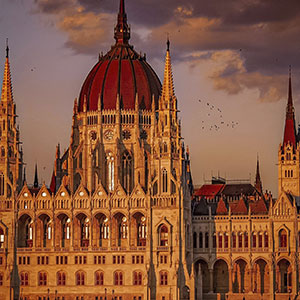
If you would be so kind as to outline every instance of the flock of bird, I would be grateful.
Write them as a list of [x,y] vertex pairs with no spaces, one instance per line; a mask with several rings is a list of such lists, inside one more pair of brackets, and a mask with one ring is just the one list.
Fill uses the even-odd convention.
[[[210,103],[199,99],[198,102],[202,104],[206,109],[203,110],[203,114],[204,112],[208,118],[205,118],[208,120],[202,120],[201,123],[202,130],[206,129],[211,131],[212,130],[218,131],[223,128],[227,128],[231,129],[235,128],[238,124],[238,122],[234,121],[227,121],[223,118],[223,114],[221,109]],[[213,123],[209,120],[207,119],[212,119]]]

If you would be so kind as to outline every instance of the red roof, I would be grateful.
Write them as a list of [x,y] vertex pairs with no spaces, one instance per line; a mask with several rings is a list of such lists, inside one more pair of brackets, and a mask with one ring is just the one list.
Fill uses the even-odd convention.
[[200,187],[200,188],[195,190],[194,196],[210,198],[211,199],[213,198],[220,193],[223,188],[226,185],[222,184],[207,184]]
[[268,213],[268,210],[266,205],[265,202],[261,196],[258,200],[258,201],[250,203],[251,211],[251,213],[255,214]]
[[231,206],[231,212],[234,214],[247,214],[248,212],[248,210],[244,200],[242,196],[236,204],[233,203]]
[[222,197],[218,203],[216,211],[216,214],[219,215],[227,214],[228,212],[227,208],[223,199]]

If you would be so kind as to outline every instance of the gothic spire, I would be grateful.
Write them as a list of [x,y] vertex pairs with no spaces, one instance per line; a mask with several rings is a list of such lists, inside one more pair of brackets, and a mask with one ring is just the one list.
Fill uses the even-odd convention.
[[128,44],[128,42],[130,38],[130,28],[127,23],[127,16],[125,10],[125,5],[124,0],[120,0],[119,13],[118,12],[117,25],[115,26],[114,37],[115,39],[117,44]]
[[6,57],[4,71],[3,81],[2,88],[1,101],[5,101],[10,102],[8,101],[13,101],[12,85],[10,68],[9,59],[9,50],[8,43],[7,41],[6,48]]
[[294,109],[292,96],[292,92],[291,73],[291,67],[290,65],[289,72],[289,77],[288,96],[288,100],[286,110],[285,130],[284,133],[284,139],[283,143],[286,144],[289,142],[293,145],[296,146],[296,141],[297,143],[296,137],[295,118],[294,113]]
[[171,98],[175,97],[174,88],[173,78],[171,61],[170,52],[170,42],[168,37],[167,42],[167,47],[165,63],[164,76],[164,78],[162,90],[162,99],[163,99],[169,102]]
[[256,174],[255,187],[257,190],[258,191],[262,194],[262,184],[260,176],[259,165],[259,159],[257,155],[257,161]]
[[34,184],[34,188],[38,188],[39,185],[38,180],[38,175],[37,164],[35,165],[35,169]]

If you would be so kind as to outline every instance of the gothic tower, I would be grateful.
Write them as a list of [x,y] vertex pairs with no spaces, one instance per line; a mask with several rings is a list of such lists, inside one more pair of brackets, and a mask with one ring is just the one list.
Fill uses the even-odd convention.
[[16,197],[22,186],[22,170],[23,166],[22,155],[22,150],[20,150],[19,129],[16,123],[16,105],[13,99],[12,85],[9,58],[9,48],[7,44],[1,99],[0,108],[0,249],[5,251],[5,259],[1,258],[3,266],[5,264],[4,277],[10,279],[10,286],[1,287],[4,294],[11,294],[13,299],[19,299],[19,277],[17,265],[16,246],[16,225],[15,221],[17,212]]
[[292,92],[291,73],[291,69],[289,73],[288,98],[286,112],[284,135],[283,143],[279,145],[278,158],[278,196],[283,191],[290,193],[296,197],[300,197],[300,177],[299,171],[300,166],[299,157],[299,153],[300,149],[296,134],[295,119],[294,108],[293,103]]
[[19,129],[16,123],[16,106],[13,99],[12,86],[9,59],[9,49],[7,45],[2,89],[0,109],[0,136],[1,134],[0,146],[0,199],[8,199],[14,197],[13,193],[20,190],[22,183],[22,151],[20,150]]

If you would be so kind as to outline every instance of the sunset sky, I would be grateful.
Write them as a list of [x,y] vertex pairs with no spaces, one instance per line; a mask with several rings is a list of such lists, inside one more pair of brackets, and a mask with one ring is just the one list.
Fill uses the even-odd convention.
[[[257,153],[259,157],[263,187],[277,196],[277,151],[283,136],[289,65],[292,65],[293,98],[296,110],[296,121],[299,122],[300,66],[300,4],[299,0],[146,0],[125,0],[128,21],[131,25],[131,42],[138,52],[146,53],[148,61],[162,80],[167,35],[170,35],[175,90],[178,100],[185,144],[190,148],[194,184],[202,184],[213,175],[219,175],[228,179],[254,179]],[[78,96],[85,77],[97,61],[99,52],[107,52],[114,42],[113,32],[120,0],[0,0],[0,78],[2,82],[6,38],[9,38],[11,67],[14,91],[27,171],[27,181],[32,184],[34,164],[38,163],[40,179],[49,184],[57,143],[61,144],[62,149],[69,147],[73,101]]]

